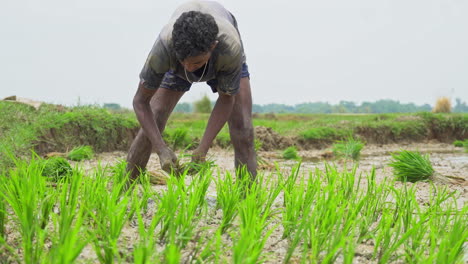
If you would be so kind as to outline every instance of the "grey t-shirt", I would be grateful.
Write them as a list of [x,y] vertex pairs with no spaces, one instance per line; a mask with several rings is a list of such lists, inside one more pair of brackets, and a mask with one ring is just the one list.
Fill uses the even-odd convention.
[[245,61],[245,56],[242,41],[237,27],[237,23],[234,16],[219,3],[210,1],[192,1],[182,5],[175,11],[167,25],[163,28],[155,42],[143,68],[140,74],[140,80],[146,88],[153,89],[158,88],[166,72],[170,72],[185,80],[190,81],[199,80],[200,77],[188,72],[187,73],[189,80],[187,80],[184,69],[176,57],[172,42],[172,35],[173,25],[177,19],[183,12],[192,11],[199,11],[203,13],[207,13],[213,16],[219,28],[219,32],[217,37],[218,43],[208,63],[205,74],[200,81],[203,82],[213,79],[217,79],[217,91],[227,94],[235,94],[238,92],[242,66]]

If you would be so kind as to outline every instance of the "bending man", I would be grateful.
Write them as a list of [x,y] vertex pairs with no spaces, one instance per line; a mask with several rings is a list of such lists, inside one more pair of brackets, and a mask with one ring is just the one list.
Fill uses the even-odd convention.
[[173,151],[167,146],[161,136],[169,116],[184,93],[190,90],[191,84],[195,82],[206,82],[214,93],[218,93],[218,98],[210,116],[206,129],[199,145],[193,152],[192,161],[201,162],[205,160],[209,147],[226,122],[228,122],[230,135],[235,153],[235,168],[246,166],[252,177],[256,177],[256,156],[254,148],[254,135],[252,121],[252,103],[248,69],[241,39],[234,16],[217,2],[193,1],[182,5],[176,10],[168,24],[161,31],[147,59],[140,76],[140,82],[133,100],[134,109],[141,128],[131,146],[128,155],[127,160],[131,178],[135,179],[146,166],[153,147],[158,155],[162,169],[168,171],[175,165],[177,158]]

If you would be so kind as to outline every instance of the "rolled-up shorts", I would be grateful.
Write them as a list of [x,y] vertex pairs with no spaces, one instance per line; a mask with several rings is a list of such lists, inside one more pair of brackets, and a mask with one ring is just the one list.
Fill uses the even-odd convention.
[[[176,75],[171,71],[167,72],[166,72],[160,85],[161,88],[163,88],[175,91],[186,92],[190,90],[192,84],[189,82],[181,78]],[[217,91],[217,83],[218,83],[217,79],[211,79],[206,82],[211,88],[211,89],[215,94]],[[248,77],[250,77],[250,74],[248,70],[248,65],[245,63],[242,64],[241,74],[241,78]]]

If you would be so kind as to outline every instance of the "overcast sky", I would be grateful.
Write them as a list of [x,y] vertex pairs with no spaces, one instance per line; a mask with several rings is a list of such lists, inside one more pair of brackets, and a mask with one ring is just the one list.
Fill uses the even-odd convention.
[[[293,104],[318,101],[334,103],[344,100],[358,103],[386,99],[433,105],[437,97],[447,96],[468,101],[468,0],[327,0],[281,1],[223,0],[219,1],[236,16],[244,43],[250,72],[254,104],[276,103]],[[116,103],[129,108],[137,86],[139,73],[155,39],[177,5],[186,1],[134,0],[0,0],[0,98],[12,95],[66,105]],[[212,92],[205,84],[197,84],[182,98],[182,102],[190,102]]]

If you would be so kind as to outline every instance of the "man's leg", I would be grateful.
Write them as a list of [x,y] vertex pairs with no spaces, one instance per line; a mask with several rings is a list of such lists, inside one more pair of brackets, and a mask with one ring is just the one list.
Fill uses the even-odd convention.
[[252,119],[252,101],[250,83],[248,76],[240,79],[240,90],[235,96],[235,102],[231,116],[228,122],[231,140],[234,146],[235,158],[235,166],[237,170],[244,165],[246,165],[248,170],[252,176],[252,178],[255,178],[257,173],[257,168],[256,155],[254,147],[254,133]]
[[[127,158],[127,172],[130,172],[130,179],[136,179],[139,175],[141,170],[145,168],[151,155],[152,147],[150,140],[146,136],[141,128],[140,129],[129,150]],[[161,133],[162,134],[170,114],[173,110],[177,103],[184,93],[180,91],[175,91],[163,88],[158,88],[150,103],[156,123]]]

